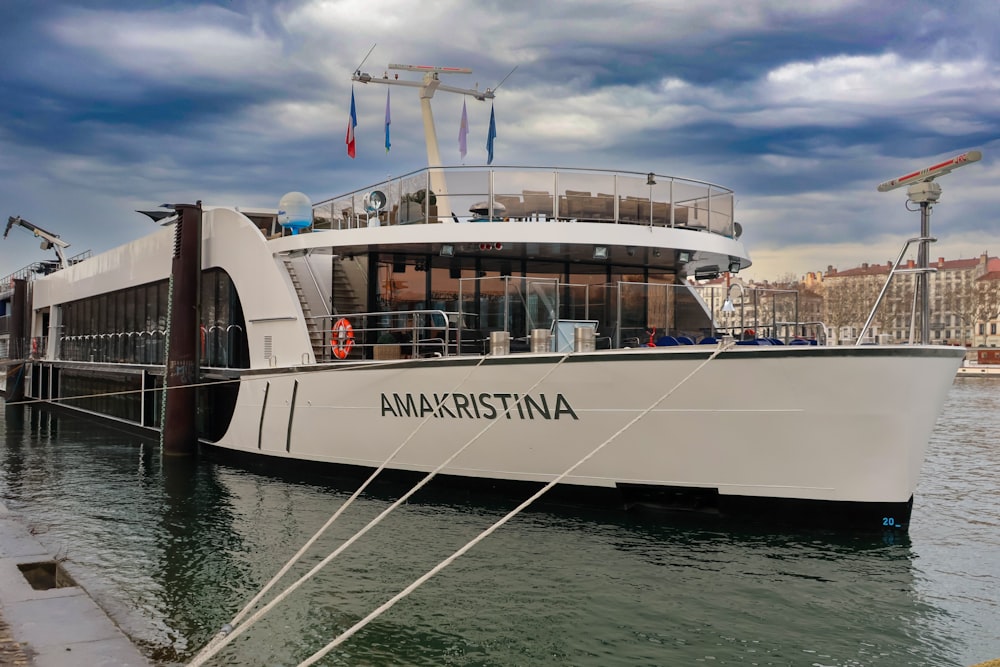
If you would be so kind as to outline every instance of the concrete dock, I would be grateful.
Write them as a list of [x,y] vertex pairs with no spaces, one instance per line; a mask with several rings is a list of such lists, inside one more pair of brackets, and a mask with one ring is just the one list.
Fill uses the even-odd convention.
[[19,519],[0,502],[0,665],[33,665],[39,667],[149,667],[150,661],[145,658],[111,619],[61,565],[39,542]]

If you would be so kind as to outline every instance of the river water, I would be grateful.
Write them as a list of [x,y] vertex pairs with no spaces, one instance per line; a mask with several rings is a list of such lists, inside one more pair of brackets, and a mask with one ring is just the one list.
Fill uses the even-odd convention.
[[[1000,657],[1000,444],[1000,378],[958,378],[936,428],[918,490],[909,534],[862,535],[722,530],[719,526],[669,527],[616,514],[538,509],[523,513],[323,659],[324,665],[796,665],[811,666],[966,665]],[[250,598],[344,500],[352,489],[278,479],[208,462],[164,464],[155,446],[71,417],[23,406],[7,408],[0,432],[0,495],[157,665],[184,664]],[[210,664],[273,666],[299,663],[514,507],[441,498],[404,505],[216,657]],[[359,499],[291,572],[304,573],[393,501],[388,495]]]

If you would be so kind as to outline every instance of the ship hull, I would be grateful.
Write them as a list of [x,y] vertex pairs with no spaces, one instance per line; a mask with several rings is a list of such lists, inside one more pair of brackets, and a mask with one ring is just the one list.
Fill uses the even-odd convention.
[[831,511],[861,516],[872,527],[905,525],[930,433],[962,357],[949,348],[734,348],[711,357],[716,348],[420,360],[244,374],[229,430],[213,446],[222,453],[259,457],[273,464],[300,461],[327,464],[346,470],[369,471],[381,465],[411,478],[436,470],[445,478],[487,488],[519,483],[540,486],[561,476],[559,486],[634,506],[691,509],[737,513],[777,501],[808,516]]

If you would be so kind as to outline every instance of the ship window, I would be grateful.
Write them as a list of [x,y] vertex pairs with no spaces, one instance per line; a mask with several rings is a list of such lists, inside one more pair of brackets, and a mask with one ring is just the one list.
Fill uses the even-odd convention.
[[[58,356],[64,360],[153,365],[162,365],[164,361],[168,302],[168,282],[164,280],[63,304],[63,327]],[[202,360],[205,365],[245,368],[249,366],[244,319],[238,296],[230,278],[224,271],[214,269],[203,274],[202,289],[203,318]]]

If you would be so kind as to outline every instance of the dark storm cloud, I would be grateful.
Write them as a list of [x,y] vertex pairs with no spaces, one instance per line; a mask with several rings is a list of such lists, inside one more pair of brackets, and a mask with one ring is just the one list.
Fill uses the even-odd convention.
[[[821,263],[884,261],[913,225],[902,199],[873,192],[875,183],[968,148],[983,148],[986,160],[945,182],[940,239],[956,252],[979,252],[995,238],[991,185],[996,180],[1000,97],[997,39],[1000,6],[995,3],[876,3],[847,1],[731,3],[726,0],[599,2],[444,2],[418,6],[401,0],[156,2],[148,1],[0,2],[0,90],[0,199],[6,215],[41,216],[50,228],[70,227],[86,246],[100,250],[130,239],[147,229],[130,218],[130,209],[171,198],[264,207],[294,188],[320,199],[420,167],[425,162],[418,106],[406,89],[393,89],[393,151],[387,156],[382,146],[385,87],[354,85],[359,113],[358,160],[346,159],[343,142],[353,70],[376,41],[365,69],[380,77],[390,61],[470,67],[476,74],[449,82],[462,86],[494,87],[516,64],[517,70],[497,94],[499,163],[607,167],[699,178],[734,188],[750,253],[771,263],[832,255]],[[433,102],[444,161],[455,163],[461,98],[439,94]],[[470,102],[469,164],[483,164],[489,105]],[[29,242],[11,237],[0,245],[0,274],[24,263]],[[870,249],[879,257],[851,256]]]

